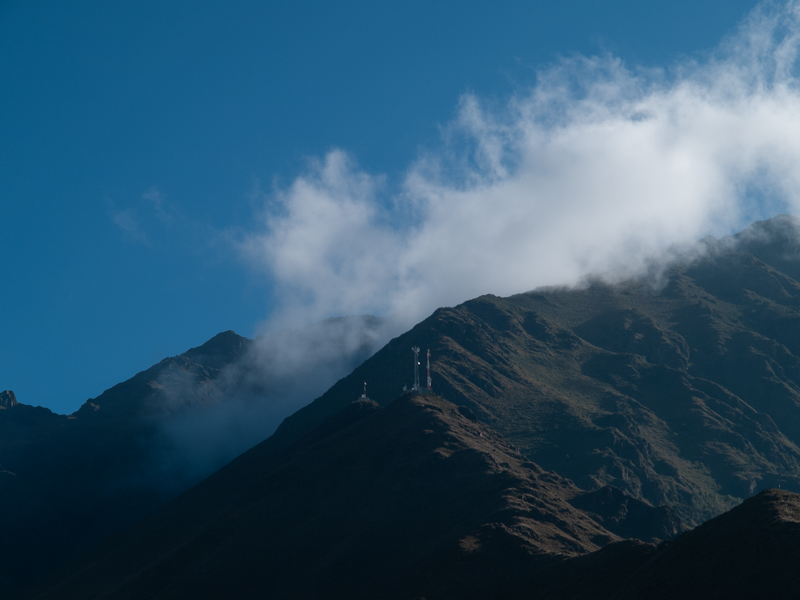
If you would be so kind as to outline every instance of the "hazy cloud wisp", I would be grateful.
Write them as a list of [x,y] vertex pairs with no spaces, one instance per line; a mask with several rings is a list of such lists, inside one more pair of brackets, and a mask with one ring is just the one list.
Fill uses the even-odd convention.
[[[350,372],[375,352],[393,332],[386,329],[392,325],[385,320],[365,315],[327,320],[297,329],[276,331],[252,341],[238,360],[225,366],[217,377],[208,382],[203,369],[201,378],[184,369],[165,370],[159,379],[158,405],[169,415],[161,420],[159,447],[155,454],[160,488],[182,490],[226,464],[236,456],[272,434],[283,419],[322,394],[341,377]],[[208,363],[208,357],[193,357],[201,364]],[[360,389],[353,392],[353,400],[358,397]]]

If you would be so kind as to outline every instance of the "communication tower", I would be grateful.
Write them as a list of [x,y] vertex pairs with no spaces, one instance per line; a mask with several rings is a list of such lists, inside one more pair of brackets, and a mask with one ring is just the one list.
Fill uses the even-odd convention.
[[432,390],[432,386],[430,368],[430,352],[428,348],[427,353],[427,391],[430,393]]
[[355,400],[353,402],[367,401],[371,401],[371,400],[367,395],[367,385],[366,380],[363,385],[364,385],[363,389],[363,393]]
[[418,369],[419,365],[418,356],[420,351],[419,347],[413,345],[412,350],[414,356],[414,385],[412,391],[420,392],[419,375]]

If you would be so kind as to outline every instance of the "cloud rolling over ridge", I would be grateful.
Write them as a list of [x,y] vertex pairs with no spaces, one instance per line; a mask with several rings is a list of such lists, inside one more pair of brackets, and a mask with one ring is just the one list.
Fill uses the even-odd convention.
[[[780,212],[800,213],[800,87],[797,72],[800,43],[800,1],[761,4],[721,46],[701,61],[684,60],[665,70],[632,68],[613,56],[566,58],[538,73],[536,86],[493,108],[469,93],[460,99],[456,118],[442,130],[442,144],[421,154],[407,170],[398,191],[393,193],[383,176],[364,172],[344,150],[334,150],[314,162],[290,184],[268,194],[260,221],[237,241],[243,258],[272,281],[277,304],[251,354],[230,371],[233,402],[170,424],[167,431],[177,464],[190,460],[203,474],[273,431],[281,419],[316,397],[394,335],[416,323],[440,306],[450,306],[485,293],[509,295],[548,285],[573,285],[595,276],[611,281],[658,271],[673,258],[702,250],[695,242],[708,234],[722,236]],[[368,314],[392,318],[369,330],[365,346],[358,321],[344,333],[335,327],[309,326],[331,316]],[[305,341],[280,337],[307,327]],[[263,403],[239,396],[251,385]],[[356,342],[339,347],[341,335]],[[254,379],[242,387],[241,377]]]
[[546,285],[574,284],[593,274],[613,280],[644,272],[679,248],[709,234],[726,234],[754,220],[781,212],[797,212],[800,202],[800,92],[796,75],[800,40],[800,2],[761,4],[720,47],[701,62],[685,60],[668,70],[634,69],[612,56],[566,58],[539,73],[536,85],[493,110],[472,94],[461,98],[455,120],[443,129],[442,146],[424,153],[407,169],[400,193],[388,194],[383,177],[363,172],[345,151],[333,150],[290,185],[273,191],[261,225],[240,241],[244,256],[275,282],[279,304],[272,318],[274,323],[307,322],[338,314],[394,315],[406,327],[442,305],[451,305],[484,293],[507,295]]
[[[152,470],[158,474],[158,485],[166,490],[177,491],[187,488],[271,434],[284,418],[323,393],[338,379],[351,371],[375,352],[391,332],[387,332],[388,321],[370,316],[352,316],[329,319],[296,329],[276,331],[247,343],[242,354],[230,362],[224,348],[221,353],[226,362],[218,374],[209,379],[206,368],[188,369],[178,366],[163,370],[158,379],[158,393],[154,400],[156,408],[163,417],[159,420],[161,436],[155,448]],[[215,365],[215,350],[203,351],[208,345],[190,351],[191,359],[203,365]],[[242,340],[229,331],[215,338],[231,337]],[[354,401],[361,389],[354,391]]]

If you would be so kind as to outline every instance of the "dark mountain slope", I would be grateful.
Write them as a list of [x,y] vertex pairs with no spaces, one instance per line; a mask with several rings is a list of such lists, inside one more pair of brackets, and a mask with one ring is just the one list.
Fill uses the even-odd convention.
[[593,520],[621,537],[656,542],[672,538],[684,529],[682,524],[672,509],[665,506],[656,507],[630,496],[621,490],[612,486],[605,486],[599,489],[579,494],[570,499],[570,504],[588,514]]
[[800,556],[800,495],[775,489],[764,491],[729,512],[662,546],[624,584],[615,596],[622,599],[647,597],[652,598],[785,598],[800,597],[800,572],[797,567]]
[[318,598],[529,598],[537,600],[569,599],[795,597],[800,591],[800,575],[795,567],[800,554],[800,495],[771,489],[701,526],[659,546],[617,538],[570,504],[601,513],[614,489],[583,494],[569,482],[530,463],[488,427],[475,421],[469,411],[430,395],[399,398],[383,409],[373,402],[355,402],[278,454],[262,443],[160,511],[77,560],[27,594],[25,598]]
[[[11,391],[0,394],[0,535],[0,598],[5,598],[82,549],[144,516],[266,437],[282,417],[370,355],[385,321],[369,316],[334,318],[298,330],[278,332],[251,342],[229,330],[179,356],[168,358],[88,401],[72,415],[56,415],[46,409],[19,404]],[[292,340],[290,351],[283,351]]]
[[765,263],[784,273],[796,281],[800,281],[800,239],[797,234],[800,229],[800,218],[788,215],[779,215],[771,219],[757,222],[743,231],[733,236],[723,238],[718,242],[722,248],[750,254]]
[[[170,415],[221,400],[214,381],[226,364],[235,361],[250,342],[232,332],[226,332],[184,355],[167,359],[87,402],[74,415],[58,415],[47,409],[20,404],[9,391],[0,395],[0,504],[0,598],[6,597],[35,580],[61,562],[111,533],[137,520],[188,487],[192,481],[174,481],[169,487],[163,484],[163,474],[158,472],[158,454],[163,451],[160,424]],[[179,401],[163,396],[164,386],[177,381],[187,382],[181,388],[184,392]]]
[[560,557],[583,554],[617,538],[567,502],[579,492],[570,482],[527,461],[489,428],[477,422],[470,413],[436,397],[419,395],[400,398],[383,409],[371,402],[355,402],[277,455],[264,445],[256,447],[165,508],[66,568],[28,597],[37,598],[291,598],[404,598],[417,597],[454,598],[507,597],[524,591],[518,586],[533,572],[546,568]]
[[[219,401],[222,394],[214,383],[226,367],[240,359],[254,342],[231,331],[219,334],[201,346],[190,350],[176,357],[168,358],[128,380],[109,389],[95,399],[87,401],[74,415],[78,418],[96,421],[129,420],[136,417],[159,417],[198,406],[207,406]],[[164,393],[165,388],[169,390],[169,395]],[[177,390],[179,397],[173,396]]]
[[[383,404],[411,379],[411,345],[431,348],[435,389],[449,400],[472,409],[480,420],[497,429],[530,459],[590,490],[610,484],[654,505],[670,504],[688,521],[702,522],[767,487],[800,488],[800,284],[777,267],[789,270],[794,256],[788,240],[797,240],[796,221],[783,217],[753,226],[738,236],[742,243],[706,241],[706,255],[670,269],[659,284],[639,280],[613,286],[597,282],[582,289],[541,290],[504,299],[487,295],[454,308],[444,308],[392,342],[309,406],[287,419],[271,441],[277,447],[291,442],[346,405],[367,380],[371,396]],[[786,235],[772,242],[765,233],[777,228]],[[751,249],[774,266],[745,251]]]
[[569,560],[557,566],[545,576],[531,581],[528,598],[566,599],[587,598],[603,600],[724,598],[731,599],[772,598],[797,598],[800,594],[800,571],[796,568],[800,557],[800,495],[773,489],[764,491],[727,513],[659,546],[630,542],[612,544],[595,553]]
[[[728,240],[704,240],[705,254],[672,267],[657,281],[634,281],[612,286],[597,281],[581,289],[547,289],[507,298],[484,296],[453,308],[443,308],[381,350],[310,405],[285,420],[275,435],[246,455],[268,471],[325,427],[339,431],[329,419],[346,418],[365,381],[378,404],[387,405],[411,379],[411,345],[432,349],[435,390],[520,449],[525,458],[574,481],[570,509],[618,534],[650,539],[678,526],[665,508],[654,534],[636,515],[642,513],[652,520],[653,506],[670,505],[689,522],[700,523],[770,486],[800,490],[800,282],[797,219],[781,217],[757,224]],[[121,474],[154,450],[145,441],[152,422],[176,414],[174,406],[204,407],[227,398],[219,386],[219,353],[203,350],[206,362],[193,355],[160,365],[157,377],[142,376],[88,404],[71,419],[2,400],[0,431],[10,442],[0,449],[0,491],[13,507],[25,507],[39,472],[46,491],[28,520],[9,517],[2,526],[12,529],[22,522],[20,554],[11,543],[0,558],[24,575],[36,540],[45,540],[62,557],[88,542],[84,530],[96,538],[104,523],[131,520],[138,509],[124,507],[137,497],[126,491],[114,498]],[[180,536],[205,523],[232,501],[227,491],[206,489]],[[591,557],[597,566],[613,556],[623,575],[639,568],[629,557],[647,558],[653,547],[628,542]],[[128,434],[115,436],[114,423],[145,432],[130,439],[140,440],[103,455]],[[481,547],[506,557],[505,534],[487,538]],[[52,468],[42,459],[20,469],[34,454],[26,448],[50,448],[42,456],[58,456]],[[441,573],[453,573],[464,557],[452,554],[454,563],[441,562]],[[153,573],[137,567],[159,590],[168,585]],[[192,558],[185,555],[173,568],[191,572]],[[141,502],[162,502],[150,492],[141,494]],[[57,495],[68,489],[67,501]]]

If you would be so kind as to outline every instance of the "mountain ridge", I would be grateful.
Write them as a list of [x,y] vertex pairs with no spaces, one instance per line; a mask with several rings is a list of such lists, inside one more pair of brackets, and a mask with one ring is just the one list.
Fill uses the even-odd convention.
[[[228,330],[179,355],[167,358],[87,401],[71,415],[59,415],[46,408],[20,404],[9,390],[0,397],[0,446],[0,501],[6,509],[0,514],[0,535],[6,543],[0,547],[0,598],[7,598],[63,561],[158,508],[270,434],[277,421],[302,396],[339,372],[348,372],[368,355],[386,320],[364,315],[334,319],[250,340]],[[296,351],[316,352],[323,364],[317,366],[321,372],[311,373],[278,352],[292,338]],[[286,376],[286,368],[295,368],[295,376]]]
[[[439,411],[494,433],[507,454],[531,473],[552,473],[553,490],[562,489],[563,510],[607,537],[578,541],[576,557],[563,562],[559,550],[540,553],[578,581],[592,581],[613,595],[623,590],[599,572],[608,568],[633,586],[653,581],[644,569],[650,556],[668,556],[649,542],[673,537],[684,526],[706,523],[770,487],[800,491],[800,287],[800,220],[780,215],[723,240],[704,239],[701,252],[668,267],[659,280],[631,280],[612,285],[596,279],[579,288],[548,288],[504,298],[487,294],[454,307],[441,308],[407,332],[395,338],[309,404],[284,420],[273,435],[157,514],[204,493],[207,506],[191,508],[202,516],[237,499],[223,486],[210,493],[209,486],[253,464],[262,475],[293,454],[333,440],[336,432],[356,430],[389,410],[408,379],[411,346],[431,348],[435,392],[455,407]],[[71,427],[87,431],[104,423],[126,423],[154,409],[144,403],[116,402],[126,389],[136,389],[139,399],[158,395],[166,381],[178,391],[178,401],[200,408],[225,396],[215,381],[227,351],[235,362],[246,349],[229,331],[202,346],[162,363],[163,378],[140,374],[72,415]],[[485,524],[484,553],[472,554],[476,542],[468,541],[440,561],[440,575],[430,574],[436,594],[457,585],[452,575],[467,564],[485,575],[501,556],[515,566],[507,572],[514,585],[525,586],[516,569],[526,569],[534,544],[514,532],[516,525],[499,518]],[[32,415],[58,430],[63,418],[17,405],[0,413],[0,434],[14,415]],[[0,453],[0,493],[15,494],[8,472],[18,472]],[[320,562],[309,586],[336,579]],[[158,589],[166,589],[168,568],[146,575]],[[366,380],[375,403],[354,404]],[[173,407],[155,405],[155,413],[174,414]],[[187,574],[199,565],[184,555]],[[551,582],[553,597],[567,593]],[[423,452],[418,439],[408,452]],[[348,446],[344,446],[329,448],[331,457]],[[618,541],[632,535],[646,542]],[[300,475],[284,469],[288,481]],[[534,493],[516,505],[529,505]],[[215,552],[210,541],[203,552]],[[309,515],[294,516],[300,524]]]
[[[707,253],[668,268],[659,287],[637,280],[611,285],[595,280],[582,289],[552,288],[504,298],[485,295],[452,308],[442,308],[385,347],[315,401],[285,420],[273,436],[276,446],[290,441],[346,404],[367,380],[371,396],[383,404],[403,386],[403,368],[412,344],[432,349],[435,386],[449,400],[468,407],[483,421],[497,428],[532,460],[571,479],[587,490],[610,484],[654,505],[672,504],[687,522],[699,523],[730,508],[761,489],[780,486],[800,492],[800,335],[800,283],[746,251],[768,258],[800,255],[797,219],[779,216],[776,222],[758,222],[732,240],[706,241]],[[794,244],[784,252],[763,234],[778,226]]]
[[[62,569],[22,597],[28,599],[100,597],[110,600],[142,597],[167,598],[263,597],[267,590],[272,598],[336,597],[359,598],[525,598],[547,600],[562,598],[703,598],[719,592],[730,598],[748,598],[766,590],[780,596],[800,589],[800,577],[794,568],[800,541],[800,495],[782,490],[766,490],[725,514],[660,545],[621,538],[598,525],[588,513],[569,507],[585,496],[572,483],[529,462],[494,431],[470,417],[460,407],[431,395],[408,395],[382,406],[370,401],[356,401],[277,454],[257,446],[171,504]],[[758,558],[753,562],[751,548],[759,548]]]
[[590,596],[598,600],[632,600],[645,597],[658,600],[676,598],[694,599],[713,598],[745,599],[758,597],[783,598],[797,597],[800,592],[800,579],[796,567],[800,537],[800,495],[777,489],[767,489],[727,512],[668,542],[656,546],[627,542],[612,544],[597,552],[572,559],[559,564],[540,583],[541,597],[554,600]]
[[164,412],[154,400],[159,391],[158,379],[165,370],[185,378],[206,377],[210,383],[214,370],[191,361],[185,354],[166,359],[85,403],[72,415],[59,415],[46,408],[27,405],[16,400],[12,392],[5,392],[6,404],[0,414],[0,497],[5,510],[0,515],[0,531],[5,542],[0,548],[0,598],[5,598],[34,581],[66,558],[78,553],[123,526],[131,524],[174,496],[175,492],[143,477],[141,472],[151,461],[161,431],[153,416]]
[[[74,571],[67,567],[58,584],[30,598],[68,597],[78,589],[112,598],[155,597],[218,597],[221,592],[243,598],[260,596],[268,588],[272,597],[405,597],[418,593],[441,597],[475,597],[476,588],[489,592],[480,581],[487,574],[482,552],[500,552],[511,561],[502,569],[511,575],[512,567],[544,568],[557,556],[576,556],[619,538],[566,501],[580,492],[571,483],[528,462],[491,429],[470,418],[455,406],[433,395],[406,395],[383,407],[371,402],[357,401],[276,455],[254,448],[136,528],[98,549]],[[503,596],[496,577],[491,577],[492,591]],[[481,568],[477,574],[463,565]]]

